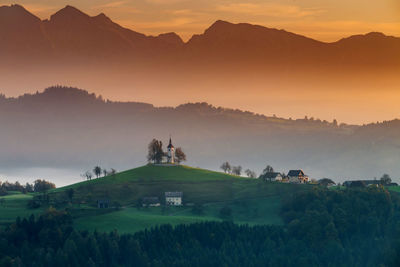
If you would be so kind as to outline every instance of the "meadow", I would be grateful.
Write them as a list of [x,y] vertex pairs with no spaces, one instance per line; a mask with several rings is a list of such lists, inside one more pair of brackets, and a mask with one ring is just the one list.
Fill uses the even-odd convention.
[[[295,194],[309,190],[313,187],[309,185],[298,185],[273,182],[267,182],[257,179],[244,178],[223,173],[185,166],[163,166],[148,165],[111,175],[81,182],[49,191],[49,203],[37,209],[27,209],[27,203],[35,196],[32,194],[7,196],[2,211],[8,216],[2,216],[2,223],[11,223],[17,216],[26,217],[33,213],[38,214],[50,206],[60,209],[68,209],[74,218],[74,222],[77,229],[93,231],[109,231],[116,230],[123,233],[130,233],[163,224],[177,225],[205,221],[216,221],[229,220],[239,224],[255,225],[260,224],[268,224],[281,225],[280,208],[283,202]],[[168,191],[183,191],[183,200],[184,206],[178,207],[164,206],[164,194]],[[142,197],[159,197],[162,207],[142,207],[141,202]],[[108,209],[97,209],[97,200],[107,200],[111,203]],[[223,208],[230,210],[228,215],[220,216]],[[73,191],[72,202],[67,195],[68,189]]]

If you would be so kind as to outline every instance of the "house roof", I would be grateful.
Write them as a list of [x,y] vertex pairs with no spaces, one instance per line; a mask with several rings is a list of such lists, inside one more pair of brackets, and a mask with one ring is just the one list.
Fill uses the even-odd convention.
[[262,177],[265,178],[269,179],[279,177],[277,176],[281,176],[281,173],[277,172],[268,172],[264,174],[263,173]]
[[301,170],[291,170],[288,172],[288,176],[303,176],[305,175],[303,171]]
[[183,192],[165,192],[165,197],[181,197],[183,196]]

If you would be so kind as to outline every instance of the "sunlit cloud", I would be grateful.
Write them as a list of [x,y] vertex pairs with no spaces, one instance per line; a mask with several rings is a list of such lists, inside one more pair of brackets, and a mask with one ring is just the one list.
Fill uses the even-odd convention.
[[99,5],[94,8],[114,8],[123,6],[128,2],[126,1],[113,1],[115,2],[111,2],[104,4]]
[[301,18],[315,15],[320,14],[324,12],[324,10],[320,8],[302,8],[298,6],[273,3],[231,3],[233,4],[222,5],[218,5],[216,9],[222,12],[227,12],[243,14],[249,14],[259,16],[283,17],[290,18]]

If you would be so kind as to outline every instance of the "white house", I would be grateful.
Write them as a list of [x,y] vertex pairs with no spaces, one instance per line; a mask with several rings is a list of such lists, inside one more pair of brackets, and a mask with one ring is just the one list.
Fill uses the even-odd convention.
[[181,206],[182,204],[182,199],[183,193],[181,192],[165,192],[165,204],[169,206]]
[[309,177],[301,170],[290,170],[287,176],[288,176],[289,182],[292,183],[308,183],[309,181]]
[[166,148],[168,149],[167,154],[167,163],[174,164],[175,162],[174,163],[175,155],[175,149],[173,145],[172,146],[172,142],[171,138],[170,138],[168,147]]

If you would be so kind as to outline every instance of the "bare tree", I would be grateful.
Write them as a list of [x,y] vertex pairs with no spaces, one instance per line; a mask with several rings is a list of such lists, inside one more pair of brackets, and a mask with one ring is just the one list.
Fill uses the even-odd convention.
[[162,159],[165,154],[162,147],[162,142],[158,140],[154,139],[149,143],[148,148],[148,153],[147,158],[148,162],[159,163],[163,162],[162,161]]
[[240,176],[242,171],[242,167],[240,165],[238,166],[233,166],[232,169],[232,174],[239,176]]
[[219,167],[226,173],[230,173],[231,171],[231,164],[230,166],[229,162],[225,162]]
[[178,164],[182,162],[182,161],[186,161],[186,155],[183,151],[181,147],[179,147],[175,149],[175,160]]
[[110,173],[110,175],[115,176],[115,175],[117,171],[113,168],[111,168]]
[[93,172],[96,176],[96,178],[99,178],[100,174],[101,176],[102,170],[100,166],[95,166],[93,170]]
[[257,176],[255,172],[249,169],[247,169],[246,168],[245,173],[249,178],[256,178],[256,176]]
[[89,171],[87,171],[83,174],[81,174],[81,177],[86,178],[86,180],[91,180],[92,178],[92,173]]

